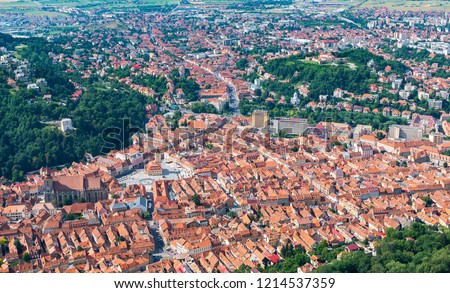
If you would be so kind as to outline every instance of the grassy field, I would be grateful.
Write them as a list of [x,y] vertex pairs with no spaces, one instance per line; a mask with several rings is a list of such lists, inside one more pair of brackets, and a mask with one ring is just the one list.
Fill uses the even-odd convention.
[[411,1],[411,0],[402,1],[398,0],[387,0],[381,1],[373,0],[369,0],[361,5],[361,7],[369,7],[367,8],[375,7],[388,7],[389,9],[398,10],[423,11],[431,11],[435,10],[442,11],[450,11],[450,1],[446,0]]
[[[159,6],[166,5],[174,5],[179,4],[180,0],[0,0],[0,10],[12,10],[17,8],[26,9],[33,7],[39,8],[47,6],[64,6],[71,7],[75,6],[87,9],[90,4],[93,7],[98,7],[106,4],[110,8],[114,8],[137,7],[159,5]],[[223,4],[241,2],[246,0],[202,0],[201,2],[208,4]]]
[[51,11],[39,10],[33,9],[29,9],[22,12],[26,15],[44,16],[52,17],[63,16],[67,16],[67,14],[59,12]]
[[24,8],[33,7],[56,6],[78,6],[97,5],[106,4],[111,7],[132,6],[158,5],[175,4],[180,2],[177,0],[142,0],[136,1],[130,0],[126,1],[120,0],[35,0],[37,1],[29,0],[0,0],[0,9]]
[[358,5],[363,8],[384,7],[394,10],[407,11],[431,11],[435,10],[442,11],[450,11],[450,1],[446,0],[366,0],[368,1],[360,0],[329,0],[324,3],[337,4],[344,4],[353,6]]
[[[83,6],[85,9],[87,5],[99,6],[106,3],[110,7],[121,7],[144,6],[155,5],[178,4],[180,0],[95,0],[11,0],[0,0],[0,9],[6,9],[10,10],[16,8],[37,8],[47,6]],[[330,0],[322,3],[337,4],[345,4],[349,6],[353,6],[358,5],[363,8],[380,7],[387,7],[390,9],[401,10],[424,11],[438,10],[443,11],[450,11],[450,0],[365,0]],[[201,0],[205,3],[216,3],[220,4],[240,2],[244,0]],[[305,1],[298,0],[296,4],[303,5]]]
[[38,7],[41,6],[37,3],[30,0],[0,0],[0,9],[12,9],[18,7]]

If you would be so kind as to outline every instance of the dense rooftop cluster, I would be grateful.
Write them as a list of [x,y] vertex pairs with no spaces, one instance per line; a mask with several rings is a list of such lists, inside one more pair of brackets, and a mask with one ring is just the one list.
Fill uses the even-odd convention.
[[[1,228],[3,271],[94,272],[130,272],[137,271],[160,272],[233,272],[243,265],[257,270],[279,263],[282,249],[288,243],[310,252],[324,240],[330,248],[355,243],[370,254],[389,228],[398,230],[418,221],[435,226],[449,226],[450,183],[447,167],[442,167],[450,158],[439,153],[439,148],[428,140],[398,143],[373,137],[373,146],[362,142],[369,134],[356,139],[351,136],[345,140],[346,148],[313,134],[294,138],[274,138],[252,127],[248,118],[230,118],[209,114],[196,117],[197,121],[208,120],[208,129],[192,123],[182,130],[188,135],[176,145],[167,137],[155,147],[137,139],[134,145],[120,152],[115,151],[106,156],[93,157],[88,164],[75,164],[58,172],[43,168],[39,174],[30,174],[25,182],[2,186]],[[141,170],[152,171],[146,165],[161,166],[161,174],[165,174],[176,165],[176,178],[166,178],[148,173],[141,181],[124,187],[119,182],[124,174]],[[149,122],[155,136],[164,128],[164,117],[156,115]],[[310,270],[319,264],[311,260],[303,270]],[[233,130],[229,139],[222,139],[227,130]],[[189,139],[192,133],[197,133],[196,139]],[[415,158],[418,153],[423,154],[420,161]]]
[[[264,13],[242,10],[242,6],[186,5],[167,8],[114,12],[73,7],[59,10],[67,15],[45,20],[15,13],[7,15],[8,31],[22,30],[31,35],[43,33],[47,38],[49,65],[58,65],[66,85],[64,89],[41,71],[36,75],[37,56],[23,57],[23,46],[8,47],[5,36],[0,38],[0,71],[8,87],[2,88],[2,93],[21,93],[28,106],[46,109],[32,127],[58,132],[60,140],[53,139],[54,144],[68,146],[71,138],[85,132],[97,143],[104,128],[121,125],[111,109],[121,106],[124,116],[138,117],[143,128],[132,132],[129,141],[103,153],[92,144],[77,152],[77,159],[85,155],[85,160],[56,167],[45,166],[55,155],[51,146],[45,146],[45,160],[40,156],[40,170],[18,175],[24,160],[20,155],[14,162],[15,183],[2,177],[0,187],[0,272],[208,272],[263,271],[287,261],[290,247],[307,258],[293,269],[302,272],[311,272],[331,261],[316,254],[319,246],[337,252],[332,259],[341,259],[345,253],[360,250],[369,255],[376,255],[378,242],[393,230],[400,231],[419,221],[431,226],[450,227],[450,164],[449,41],[449,16],[442,12],[400,12],[383,9],[335,10],[325,6],[281,7],[281,13]],[[48,34],[56,25],[62,30],[56,34]],[[46,115],[53,110],[60,115]],[[127,111],[132,106],[139,112]]]

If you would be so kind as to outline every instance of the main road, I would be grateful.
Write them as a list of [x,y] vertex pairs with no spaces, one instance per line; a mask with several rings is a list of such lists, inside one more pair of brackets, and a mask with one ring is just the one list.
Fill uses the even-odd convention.
[[240,102],[238,97],[236,94],[236,89],[235,85],[231,82],[231,80],[224,78],[219,71],[213,71],[210,69],[201,65],[194,61],[190,60],[183,56],[184,61],[200,68],[214,76],[217,79],[226,83],[227,85],[230,101],[229,105],[233,112],[233,116],[240,116],[239,107],[239,102]]
[[[186,62],[198,67],[211,74],[217,79],[226,83],[230,99],[230,103],[229,104],[231,109],[233,113],[233,117],[240,116],[239,107],[240,100],[236,94],[236,87],[231,80],[225,78],[221,75],[220,71],[214,71],[201,65],[194,61],[190,60],[184,56],[181,58]],[[162,41],[158,40],[157,44],[158,43],[162,49],[162,51],[166,50],[170,52]],[[231,57],[230,51],[226,50],[227,56],[227,64]],[[206,40],[210,45],[215,46],[210,41],[206,39]]]

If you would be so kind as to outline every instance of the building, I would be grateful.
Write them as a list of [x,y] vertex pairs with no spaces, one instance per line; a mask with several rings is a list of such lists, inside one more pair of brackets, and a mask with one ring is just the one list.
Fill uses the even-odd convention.
[[100,175],[95,172],[89,174],[75,175],[70,175],[52,176],[47,173],[44,174],[44,197],[46,202],[52,202],[61,207],[66,200],[73,202],[85,201],[94,203],[98,201],[108,199],[107,185],[102,182]]
[[413,141],[422,139],[423,133],[422,129],[420,127],[401,125],[391,125],[389,128],[389,138],[395,140]]
[[298,94],[299,93],[295,92],[293,97],[291,99],[291,103],[293,106],[297,106],[300,102],[300,100],[298,96]]
[[66,118],[61,120],[61,131],[64,133],[69,133],[73,132],[73,128],[72,121],[70,118]]
[[443,104],[442,100],[429,99],[428,102],[428,108],[430,109],[434,109],[438,110],[442,109],[442,104]]
[[4,208],[2,214],[11,220],[16,221],[14,220],[19,220],[24,218],[28,218],[28,220],[31,216],[31,211],[24,205],[12,205]]
[[163,174],[163,170],[161,166],[158,163],[154,162],[150,162],[145,166],[145,170],[148,175],[155,176],[160,176]]
[[394,79],[396,80],[392,81],[392,89],[400,89],[400,88],[402,84],[402,79]]
[[450,121],[450,114],[442,113],[444,114],[441,114],[440,120],[441,122],[446,121]]
[[31,212],[33,216],[35,216],[37,215],[43,210],[47,211],[51,216],[55,215],[57,213],[57,209],[54,207],[52,203],[39,203],[35,205],[34,205]]
[[448,100],[449,98],[449,93],[446,91],[441,91],[437,94],[444,100]]
[[137,197],[136,199],[131,202],[127,203],[128,208],[131,209],[139,209],[143,212],[147,212],[148,210],[148,201],[146,198],[142,197]]
[[425,115],[413,115],[413,117],[410,123],[410,126],[417,127],[421,128],[422,129],[424,133],[428,133],[430,131],[435,128],[436,122],[433,116]]
[[437,145],[438,144],[442,144],[443,142],[443,134],[438,132],[433,132],[429,134],[429,140],[435,144]]
[[372,156],[373,156],[373,148],[369,145],[364,144],[360,144],[357,149],[361,154],[363,158],[368,158]]
[[419,100],[428,100],[430,96],[428,93],[421,91],[420,92],[419,90],[418,95]]
[[161,164],[161,163],[164,158],[164,154],[158,151],[155,154],[155,161],[157,164]]
[[256,128],[264,128],[268,126],[269,122],[268,112],[263,110],[255,110],[252,115],[252,120],[251,118],[252,124],[252,126]]
[[36,81],[36,85],[40,87],[45,87],[47,86],[47,82],[45,78],[38,78]]
[[359,138],[364,135],[368,135],[372,133],[372,126],[366,125],[362,125],[358,124],[354,129],[353,134],[353,139],[357,140],[361,139]]
[[130,152],[122,151],[120,151],[115,154],[115,158],[120,160],[123,162],[129,161],[132,164],[130,165],[133,169],[138,168],[143,168],[145,163],[144,156],[141,152],[133,150],[128,151]]
[[33,83],[27,85],[27,89],[32,90],[39,90],[39,86],[37,84]]
[[286,134],[303,134],[307,128],[307,119],[297,118],[276,118],[271,120],[271,132],[276,134],[282,131]]
[[228,99],[226,98],[223,97],[219,98],[215,98],[201,99],[201,103],[202,102],[210,104],[215,107],[217,111],[221,112],[224,110],[226,103],[227,105]]

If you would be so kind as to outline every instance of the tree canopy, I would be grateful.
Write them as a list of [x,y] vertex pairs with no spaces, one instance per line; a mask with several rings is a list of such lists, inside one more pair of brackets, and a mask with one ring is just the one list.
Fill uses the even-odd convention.
[[367,254],[362,251],[357,251],[349,253],[344,253],[341,260],[335,260],[328,264],[317,269],[316,272],[322,272],[327,273],[334,272],[365,273],[409,273],[413,272],[420,273],[446,273],[450,272],[450,230],[447,228],[436,229],[438,228],[419,223],[413,223],[411,228],[407,228],[402,231],[396,231],[392,229],[387,229],[386,238],[379,241],[376,247],[376,255],[374,256]]
[[[21,39],[14,39],[4,35],[0,35],[0,44],[5,44],[9,50],[15,50],[20,60],[28,60],[34,78],[46,78],[47,86],[34,91],[27,89],[25,84],[18,81],[16,86],[10,85],[7,81],[12,76],[12,71],[4,68],[0,69],[0,126],[2,130],[0,134],[0,176],[4,176],[15,181],[23,180],[26,172],[37,170],[43,166],[56,166],[77,161],[83,158],[85,153],[89,152],[95,155],[100,153],[105,143],[102,136],[103,131],[112,127],[123,128],[123,118],[131,118],[130,124],[135,127],[139,127],[143,124],[145,117],[145,105],[149,102],[149,98],[131,89],[126,85],[113,80],[103,80],[97,75],[85,80],[76,74],[66,71],[66,65],[52,62],[49,53],[61,53],[63,49],[55,44],[39,38]],[[156,76],[141,77],[140,82],[151,84],[156,91],[165,91],[165,78]],[[64,118],[71,118],[76,131],[70,135],[65,135],[60,131],[58,121]],[[83,86],[83,95],[77,99],[70,99],[75,90],[73,80]],[[112,147],[126,147],[129,143],[128,139],[119,144]],[[43,99],[43,95],[52,95],[50,100]]]

